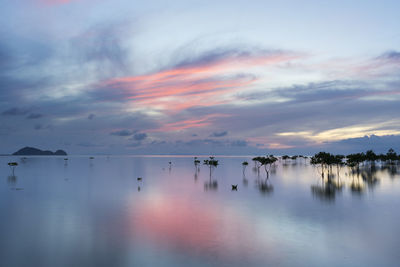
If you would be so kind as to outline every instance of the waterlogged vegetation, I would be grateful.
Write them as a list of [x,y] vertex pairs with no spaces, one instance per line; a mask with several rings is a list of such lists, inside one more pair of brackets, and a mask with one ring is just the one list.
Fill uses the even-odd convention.
[[[272,155],[252,157],[254,164],[253,170],[256,175],[255,183],[262,193],[269,193],[273,191],[273,186],[270,180],[271,173],[276,173],[277,161],[284,168],[290,165],[295,165],[299,163],[314,166],[317,174],[322,180],[316,185],[310,185],[314,195],[328,199],[333,199],[336,193],[342,190],[344,186],[343,177],[351,178],[351,182],[349,186],[352,192],[362,193],[365,189],[367,185],[372,187],[378,183],[379,179],[375,174],[378,169],[382,170],[385,169],[393,176],[397,174],[397,167],[400,163],[400,156],[393,149],[389,149],[386,154],[377,154],[371,150],[364,152],[345,155],[337,155],[326,152],[320,152],[311,157],[300,155],[291,155],[276,156]],[[205,190],[218,190],[218,178],[213,176],[214,170],[220,165],[219,161],[213,155],[208,158],[203,160],[203,165],[207,166],[208,170],[208,180],[204,185]],[[194,157],[193,163],[195,168],[194,179],[197,180],[201,169],[201,161],[198,157]],[[242,181],[244,186],[247,186],[249,181],[246,175],[246,171],[249,161],[242,161]],[[16,181],[15,169],[18,165],[18,162],[7,162],[11,170],[10,181]],[[169,160],[168,165],[168,170],[171,173],[173,163]],[[94,156],[90,156],[90,166],[93,167]],[[68,158],[64,158],[64,166],[68,167]],[[238,185],[232,183],[232,189],[237,191]],[[24,157],[20,159],[22,163],[26,163],[28,158]],[[262,167],[265,172],[265,176],[259,171]],[[142,180],[141,176],[138,181]],[[343,173],[344,167],[346,171]],[[109,155],[106,160],[109,160]]]
[[377,155],[371,150],[364,153],[360,153],[350,154],[346,156],[342,155],[335,155],[325,152],[320,152],[314,155],[311,159],[310,163],[315,166],[319,167],[319,172],[322,178],[327,178],[329,179],[335,177],[334,169],[336,169],[336,173],[339,177],[340,169],[345,165],[349,167],[352,173],[360,173],[361,168],[368,168],[371,172],[375,169],[378,164],[381,167],[395,166],[399,165],[400,161],[400,156],[393,149],[389,149],[389,151],[385,154],[381,154]]
[[344,186],[343,178],[341,176],[341,171],[344,166],[348,167],[345,173],[344,172],[345,177],[350,177],[351,181],[350,185],[350,189],[353,193],[360,194],[365,190],[367,185],[371,189],[379,182],[379,178],[375,175],[378,169],[387,169],[393,175],[397,173],[397,168],[400,162],[400,156],[393,149],[389,149],[387,153],[377,155],[371,150],[364,152],[345,155],[336,155],[325,152],[320,152],[311,157],[310,163],[316,167],[322,179],[322,183],[311,187],[313,193],[322,199],[330,200],[334,199],[337,192],[341,192]]
[[[346,182],[343,176],[351,179],[349,187],[352,192],[360,195],[367,187],[372,188],[380,181],[376,175],[377,169],[386,170],[393,176],[398,172],[397,168],[400,163],[400,156],[393,149],[389,149],[386,154],[377,154],[371,150],[365,152],[349,154],[350,155],[333,154],[326,152],[320,152],[311,157],[300,155],[292,155],[294,156],[285,155],[278,157],[272,155],[266,156],[258,156],[253,158],[254,166],[253,170],[257,173],[257,182],[260,191],[265,193],[273,191],[273,187],[269,179],[271,170],[275,170],[277,161],[281,161],[283,167],[300,162],[304,164],[308,162],[312,166],[314,166],[318,175],[322,179],[315,185],[311,185],[311,190],[314,195],[323,200],[333,200],[337,192],[341,192],[345,186]],[[243,179],[247,185],[248,182],[245,176],[245,170],[248,163],[243,161]],[[261,179],[260,172],[260,167],[264,167],[266,175],[266,179]],[[342,172],[345,167],[345,173]]]

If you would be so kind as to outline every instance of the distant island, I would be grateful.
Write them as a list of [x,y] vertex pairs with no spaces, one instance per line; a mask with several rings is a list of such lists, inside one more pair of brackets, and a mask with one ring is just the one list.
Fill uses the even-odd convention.
[[36,148],[30,147],[25,147],[12,154],[13,155],[49,155],[64,156],[68,154],[66,152],[62,150],[58,150],[55,152],[54,152],[47,150],[41,150]]

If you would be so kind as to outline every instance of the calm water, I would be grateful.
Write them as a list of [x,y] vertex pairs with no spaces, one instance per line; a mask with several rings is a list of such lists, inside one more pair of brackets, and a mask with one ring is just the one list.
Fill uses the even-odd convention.
[[[0,266],[6,266],[255,266],[400,266],[400,175],[396,168],[379,168],[373,173],[363,172],[358,175],[351,175],[348,169],[342,168],[340,178],[329,184],[323,183],[317,169],[300,160],[296,162],[278,163],[269,180],[265,182],[265,171],[261,169],[260,177],[252,170],[253,164],[247,157],[217,157],[221,165],[213,170],[211,180],[207,166],[201,165],[197,174],[191,157],[112,157],[108,158],[70,157],[66,165],[62,157],[29,157],[23,162],[20,158],[0,157]],[[13,177],[7,163],[12,160],[20,162]],[[243,178],[241,163],[244,159],[250,161]],[[231,191],[231,184],[238,184],[238,191]],[[137,181],[137,177],[143,177],[143,181]],[[173,164],[170,170],[168,161]]]

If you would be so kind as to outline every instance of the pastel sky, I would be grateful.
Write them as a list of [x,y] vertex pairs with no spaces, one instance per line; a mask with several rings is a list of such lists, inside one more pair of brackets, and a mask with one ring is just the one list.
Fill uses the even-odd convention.
[[0,153],[11,153],[24,146],[33,146],[45,149],[63,149],[72,154],[267,154],[299,153],[307,154],[323,150],[345,153],[370,149],[385,153],[390,147],[400,150],[400,1],[339,0],[335,1],[267,1],[228,1],[154,0],[142,1],[120,0],[109,1],[93,0],[0,0]]

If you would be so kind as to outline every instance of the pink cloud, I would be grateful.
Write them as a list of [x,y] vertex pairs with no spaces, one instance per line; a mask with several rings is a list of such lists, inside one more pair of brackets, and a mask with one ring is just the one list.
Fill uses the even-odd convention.
[[374,79],[385,78],[391,76],[391,75],[398,76],[400,68],[400,53],[393,52],[391,53],[387,53],[375,58],[369,59],[360,60],[348,58],[336,58],[320,64],[317,64],[315,67],[319,69],[327,70],[334,79]]
[[151,74],[123,77],[107,80],[98,86],[110,91],[115,90],[119,92],[123,91],[124,99],[131,101],[137,107],[149,108],[163,111],[171,114],[194,107],[204,107],[225,104],[234,100],[233,93],[244,90],[257,81],[257,78],[248,74],[242,75],[243,70],[248,71],[252,67],[278,64],[292,59],[296,56],[278,53],[271,55],[253,55],[249,54],[241,55],[229,55],[225,57],[217,57],[207,60],[185,64]]
[[178,131],[187,129],[192,128],[199,128],[211,125],[213,121],[217,118],[225,117],[229,117],[231,115],[223,114],[209,114],[211,115],[204,116],[200,118],[190,119],[178,121],[170,123],[163,124],[162,126],[156,129],[150,130],[147,131],[149,132],[167,132]]
[[40,2],[46,5],[60,5],[69,3],[75,0],[40,0]]

